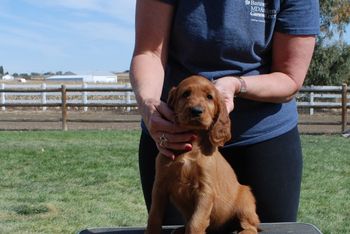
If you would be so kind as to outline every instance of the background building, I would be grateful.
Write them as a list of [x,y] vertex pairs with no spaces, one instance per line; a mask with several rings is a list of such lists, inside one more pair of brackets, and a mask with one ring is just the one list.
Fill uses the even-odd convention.
[[8,74],[3,76],[2,75],[2,80],[14,80],[14,76]]
[[118,76],[114,74],[110,73],[106,73],[108,74],[101,74],[81,75],[55,75],[47,77],[45,80],[49,81],[62,82],[78,82],[97,83],[117,83],[118,79]]

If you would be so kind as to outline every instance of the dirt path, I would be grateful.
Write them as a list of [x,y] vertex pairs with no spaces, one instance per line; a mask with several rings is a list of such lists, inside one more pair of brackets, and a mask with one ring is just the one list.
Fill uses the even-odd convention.
[[[83,112],[73,111],[68,113],[68,120],[67,124],[69,130],[82,130],[97,129],[101,130],[108,129],[140,129],[140,116],[137,114],[122,114],[111,111],[93,111]],[[10,111],[5,112],[0,112],[0,130],[62,130],[62,125],[61,118],[62,120],[61,112],[57,111],[35,111],[37,112],[29,111]]]

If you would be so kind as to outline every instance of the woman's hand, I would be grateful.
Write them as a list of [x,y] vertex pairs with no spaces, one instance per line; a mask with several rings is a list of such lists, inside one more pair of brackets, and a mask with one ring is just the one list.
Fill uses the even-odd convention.
[[234,100],[235,94],[237,94],[240,89],[240,83],[238,79],[234,77],[230,76],[226,76],[228,77],[223,77],[216,80],[214,82],[215,87],[219,90],[219,92],[224,100],[225,103],[227,108],[228,113],[230,113],[234,108]]
[[159,100],[149,100],[144,103],[142,113],[144,121],[149,132],[151,136],[156,143],[158,149],[161,154],[174,160],[176,155],[175,155],[174,151],[188,151],[192,150],[192,146],[191,142],[195,139],[195,134],[188,132],[184,132],[175,122],[175,117],[174,113],[167,105],[167,104]]

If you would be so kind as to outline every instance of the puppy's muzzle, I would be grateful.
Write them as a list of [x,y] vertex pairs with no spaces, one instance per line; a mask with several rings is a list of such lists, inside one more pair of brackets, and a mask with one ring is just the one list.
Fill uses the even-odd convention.
[[200,106],[193,106],[195,107],[191,107],[190,110],[191,117],[196,117],[194,118],[199,117],[203,114],[204,111],[204,108]]

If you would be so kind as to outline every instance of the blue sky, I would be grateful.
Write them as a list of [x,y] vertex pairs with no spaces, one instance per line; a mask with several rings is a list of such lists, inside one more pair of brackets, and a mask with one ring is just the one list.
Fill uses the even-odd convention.
[[[128,70],[133,48],[134,38],[134,12],[136,0],[0,0],[0,63],[8,73],[38,72],[42,73],[50,71],[72,71],[78,73],[85,73],[119,71]],[[350,35],[349,30],[346,37],[349,42]]]
[[133,48],[134,34],[134,12],[136,0],[0,0],[0,63],[8,73],[63,71],[71,71],[79,73],[122,71],[128,69]]

